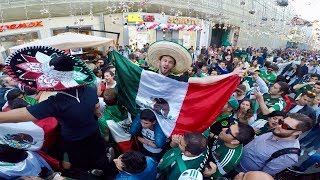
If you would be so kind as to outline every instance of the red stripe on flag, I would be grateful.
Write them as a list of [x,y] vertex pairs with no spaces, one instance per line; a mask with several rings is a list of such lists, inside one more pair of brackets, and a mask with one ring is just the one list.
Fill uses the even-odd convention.
[[240,78],[236,75],[234,75],[222,80],[212,84],[206,85],[193,83],[189,83],[187,93],[182,105],[179,116],[176,122],[176,125],[171,135],[176,134],[183,134],[187,132],[198,132],[202,133],[214,123],[215,119],[219,116],[222,109],[238,86],[240,82]]
[[133,150],[133,142],[131,140],[127,140],[129,141],[117,142],[117,146],[121,152],[122,153],[132,150]]

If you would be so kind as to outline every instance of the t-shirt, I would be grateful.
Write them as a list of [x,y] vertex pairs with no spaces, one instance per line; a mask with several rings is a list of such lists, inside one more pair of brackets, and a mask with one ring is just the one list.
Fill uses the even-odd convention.
[[268,74],[266,70],[261,70],[260,77],[268,81],[269,82],[265,82],[269,84],[274,84],[276,80],[277,76],[275,73],[272,73]]
[[207,150],[198,156],[194,157],[188,157],[184,156],[181,150],[180,150],[178,146],[177,148],[173,148],[166,152],[163,157],[162,159],[162,163],[159,164],[158,169],[159,172],[165,174],[167,180],[177,180],[182,173],[179,168],[178,164],[177,163],[177,158],[181,158],[185,164],[186,168],[189,169],[196,169],[200,171],[203,169],[207,159],[207,155],[208,151]]
[[240,162],[242,154],[243,145],[241,144],[235,148],[230,148],[225,145],[223,141],[219,140],[213,146],[211,150],[213,160],[217,166],[217,170],[213,175],[214,178],[217,178],[222,176],[228,173],[229,172]]
[[[154,143],[155,143],[155,135],[153,130],[145,128],[144,127],[141,131],[141,133],[144,139],[145,139]],[[143,147],[147,150],[152,153],[159,153],[163,150],[160,148],[154,148],[150,146],[143,144]]]
[[[35,118],[39,119],[43,119],[49,117],[55,117],[61,125],[61,134],[64,139],[68,141],[73,141],[80,140],[89,136],[96,132],[98,125],[97,121],[94,116],[95,109],[95,105],[99,102],[98,97],[96,91],[93,87],[88,86],[84,86],[77,89],[80,103],[74,98],[64,94],[58,92],[56,96],[51,96],[46,100],[42,102],[32,106],[27,107],[27,109]],[[65,90],[64,92],[68,93],[76,97],[76,89]]]

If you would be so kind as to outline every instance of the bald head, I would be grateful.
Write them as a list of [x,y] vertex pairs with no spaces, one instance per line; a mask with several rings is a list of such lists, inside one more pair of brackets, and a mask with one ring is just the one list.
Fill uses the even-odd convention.
[[263,180],[274,180],[274,178],[270,175],[264,172],[260,171],[249,171],[251,172],[244,173],[242,172],[237,175],[234,179],[235,180],[258,180],[256,179]]

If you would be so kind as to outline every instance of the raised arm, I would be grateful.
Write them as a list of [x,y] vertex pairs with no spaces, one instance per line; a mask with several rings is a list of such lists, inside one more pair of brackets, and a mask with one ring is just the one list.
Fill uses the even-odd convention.
[[246,71],[247,70],[242,70],[243,66],[239,66],[241,67],[237,67],[232,73],[222,75],[214,76],[207,76],[202,78],[196,77],[190,77],[188,81],[188,83],[192,83],[205,84],[209,84],[217,82],[226,78],[233,75],[239,75],[237,76],[242,77]]

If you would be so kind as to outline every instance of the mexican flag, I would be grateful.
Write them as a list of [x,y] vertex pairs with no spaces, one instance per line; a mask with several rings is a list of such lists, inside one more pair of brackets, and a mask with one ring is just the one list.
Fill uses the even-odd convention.
[[104,137],[107,135],[106,128],[108,128],[112,137],[117,144],[117,145],[121,152],[125,152],[132,149],[131,134],[129,133],[130,127],[132,122],[130,113],[129,113],[122,107],[117,106],[119,105],[114,105],[112,106],[107,106],[105,110],[103,115],[100,119],[99,117],[98,123],[101,135]]
[[154,111],[157,118],[158,122],[166,136],[169,137],[174,134],[183,134],[186,132],[202,132],[209,128],[220,114],[221,110],[237,87],[240,82],[240,78],[237,76],[231,76],[225,79],[209,85],[181,82],[169,78],[154,72],[142,69],[113,50],[110,55],[111,60],[113,60],[116,70],[116,77],[119,98],[119,102],[125,106],[131,114],[135,115],[142,109],[148,108]]

